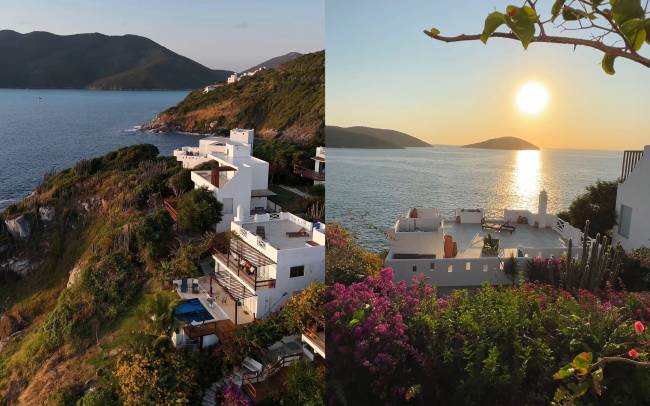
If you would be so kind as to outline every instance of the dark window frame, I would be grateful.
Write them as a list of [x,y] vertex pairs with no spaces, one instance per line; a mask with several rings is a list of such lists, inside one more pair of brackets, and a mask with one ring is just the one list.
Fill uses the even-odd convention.
[[299,266],[294,266],[290,267],[290,272],[289,277],[291,278],[300,277],[304,276],[305,265],[301,265]]

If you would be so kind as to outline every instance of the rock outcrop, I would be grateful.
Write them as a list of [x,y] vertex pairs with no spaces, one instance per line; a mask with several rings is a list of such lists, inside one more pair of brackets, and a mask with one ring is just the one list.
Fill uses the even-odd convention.
[[12,237],[19,239],[28,239],[31,234],[31,228],[29,220],[24,214],[12,219],[5,220],[5,225],[7,230]]
[[0,318],[0,340],[7,338],[11,336],[21,330],[25,328],[28,324],[26,320],[18,313],[11,313],[9,314],[3,314]]
[[48,206],[43,206],[38,208],[39,217],[41,221],[47,223],[51,222],[54,218],[55,214],[55,210],[54,207]]

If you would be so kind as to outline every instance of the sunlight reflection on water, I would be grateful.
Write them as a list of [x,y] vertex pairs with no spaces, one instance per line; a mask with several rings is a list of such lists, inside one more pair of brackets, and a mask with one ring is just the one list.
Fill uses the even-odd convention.
[[483,207],[489,209],[518,208],[536,210],[539,191],[544,189],[549,193],[548,209],[552,212],[566,209],[572,200],[588,186],[598,180],[615,180],[620,170],[622,152],[561,150],[517,151],[467,149],[445,146],[436,146],[429,148],[413,148],[402,150],[328,149],[326,208],[328,221],[340,222],[351,230],[366,247],[376,250],[387,248],[387,243],[382,230],[393,225],[397,218],[411,207],[433,206],[443,209],[460,207],[471,208]]

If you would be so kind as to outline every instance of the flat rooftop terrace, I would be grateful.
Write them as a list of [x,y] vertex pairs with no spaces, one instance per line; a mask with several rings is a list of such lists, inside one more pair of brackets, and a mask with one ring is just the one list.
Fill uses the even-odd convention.
[[[482,229],[481,224],[460,224],[444,221],[442,226],[439,230],[441,236],[447,234],[452,235],[453,239],[457,244],[458,252],[457,258],[474,258],[481,257],[481,253],[483,245],[483,240],[489,234],[494,238],[499,240],[499,247],[503,252],[504,256],[508,256],[512,253],[516,254],[517,247],[529,248],[533,247],[538,248],[564,248],[568,245],[556,231],[546,228],[536,228],[532,226],[524,224],[514,224],[516,228],[514,232],[505,231],[488,230]],[[443,258],[445,253],[437,253],[439,258]]]
[[[254,234],[262,236],[263,240],[278,249],[284,249],[301,248],[310,245],[319,245],[312,241],[312,237],[311,233],[300,225],[288,220],[274,220],[272,221],[249,223],[242,224],[242,227]],[[264,231],[260,233],[257,231]],[[298,235],[302,231],[304,232]]]

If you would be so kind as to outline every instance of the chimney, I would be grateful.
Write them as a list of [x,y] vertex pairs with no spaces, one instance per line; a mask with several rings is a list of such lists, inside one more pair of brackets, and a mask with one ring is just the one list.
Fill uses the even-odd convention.
[[219,187],[219,162],[216,162],[216,166],[211,169],[211,184],[217,187]]

